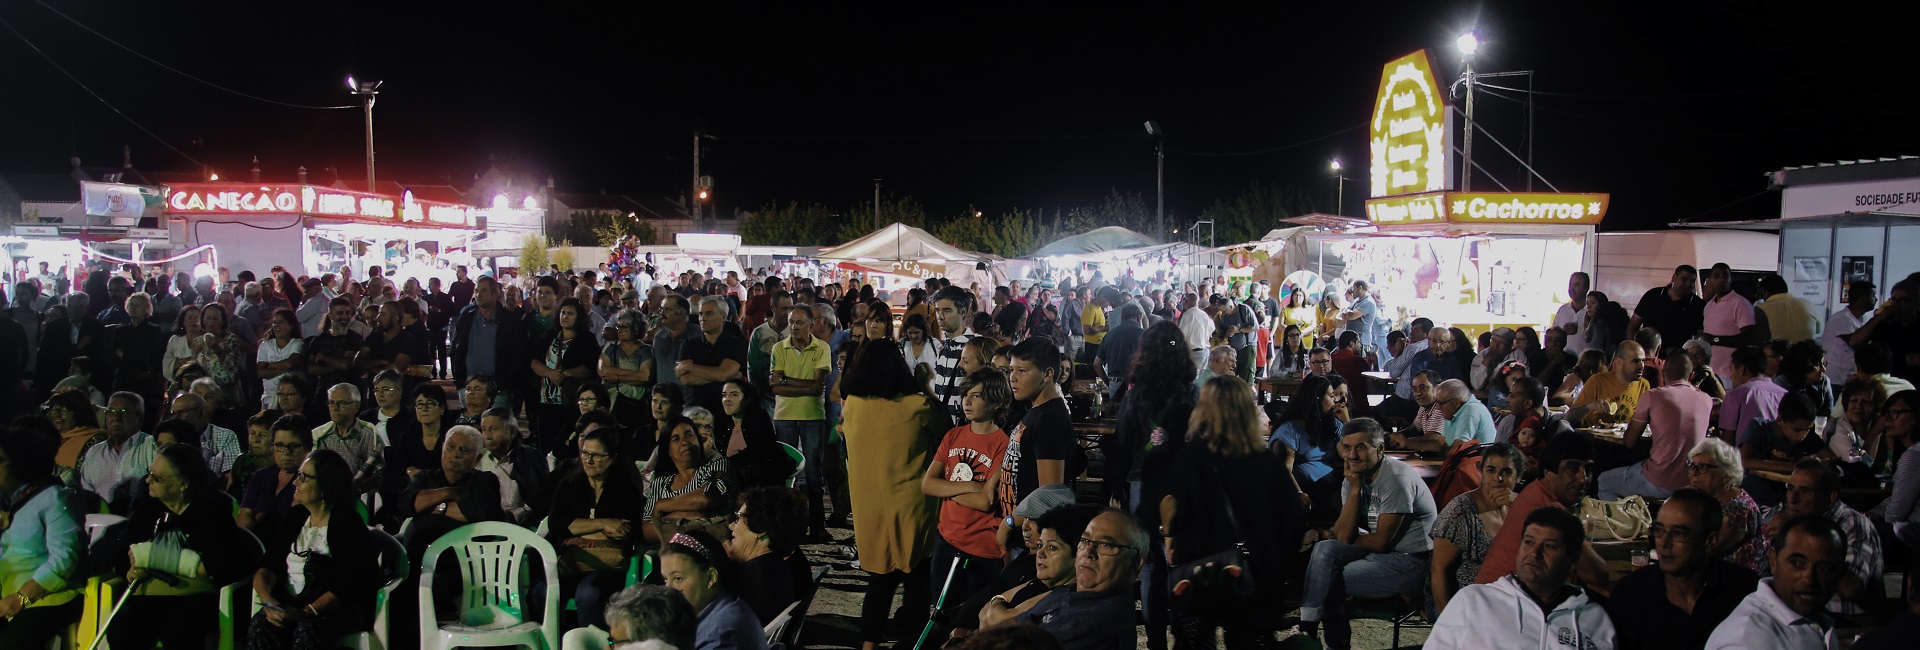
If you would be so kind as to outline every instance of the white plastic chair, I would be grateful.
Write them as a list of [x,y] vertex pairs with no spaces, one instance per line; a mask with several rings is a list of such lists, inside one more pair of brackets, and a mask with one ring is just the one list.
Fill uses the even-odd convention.
[[[239,632],[245,630],[250,621],[236,619],[236,610],[243,606],[252,595],[253,573],[248,572],[236,582],[222,586],[219,590],[218,615],[218,636],[216,647],[220,650],[235,650]],[[250,566],[257,566],[264,555],[264,546],[257,537],[245,529],[238,529],[244,539],[252,541]]]
[[[540,650],[556,650],[559,646],[559,577],[557,571],[557,555],[549,543],[526,528],[504,522],[483,522],[464,526],[441,537],[427,548],[420,573],[419,596],[420,646],[422,650],[444,650],[456,647],[525,645]],[[433,582],[440,557],[451,550],[462,572],[462,585],[457,620],[439,624],[434,609]],[[544,617],[539,621],[531,620],[524,607],[523,594],[529,585],[523,581],[522,556],[531,550],[545,575]]]
[[592,625],[568,631],[563,637],[561,644],[561,650],[604,650],[608,647],[610,640],[610,633]]
[[801,601],[795,601],[787,607],[770,622],[764,626],[763,630],[766,641],[769,646],[779,643],[794,619],[796,612],[801,605]]

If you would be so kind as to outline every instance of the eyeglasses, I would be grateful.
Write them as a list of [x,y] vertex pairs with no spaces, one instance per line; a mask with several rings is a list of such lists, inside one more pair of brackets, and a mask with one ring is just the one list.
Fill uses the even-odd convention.
[[109,408],[104,411],[105,414],[109,416],[125,416],[134,414],[134,410],[121,408],[119,409]]
[[304,483],[317,481],[317,475],[312,474],[305,472],[297,472],[293,478],[293,483]]
[[597,397],[589,396],[583,396],[578,398],[577,403],[582,404],[595,404],[599,401]]
[[611,458],[611,454],[588,452],[582,451],[578,453],[583,463],[596,463],[603,462]]
[[1685,469],[1690,473],[1703,473],[1717,469],[1719,465],[1712,463],[1698,463],[1690,461],[1685,464]]
[[1905,408],[1897,408],[1895,409],[1890,409],[1886,412],[1888,416],[1901,416],[1910,415],[1914,413],[1913,409]]
[[398,389],[394,387],[377,387],[372,390],[377,394],[390,394],[397,391]]
[[1650,539],[1656,542],[1664,538],[1685,542],[1691,542],[1699,536],[1701,532],[1683,528],[1668,529],[1663,524],[1655,523],[1649,527],[1648,532]]
[[1093,550],[1099,555],[1109,557],[1119,556],[1122,551],[1134,551],[1131,546],[1086,538],[1082,538],[1077,545],[1077,549],[1081,551]]
[[305,446],[299,443],[276,443],[271,443],[271,448],[275,451],[281,451],[289,453],[295,453],[305,449]]
[[414,405],[416,409],[432,409],[441,408],[442,405],[430,401],[428,402],[419,402]]
[[342,401],[328,400],[327,405],[331,408],[348,408],[357,407],[359,403],[356,401]]
[[150,484],[158,484],[171,479],[172,477],[163,476],[150,472],[149,472],[143,476],[143,482]]

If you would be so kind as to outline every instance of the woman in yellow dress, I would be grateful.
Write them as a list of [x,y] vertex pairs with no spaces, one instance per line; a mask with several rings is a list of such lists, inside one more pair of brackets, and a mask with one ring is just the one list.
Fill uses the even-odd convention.
[[[925,571],[935,533],[938,501],[921,493],[921,477],[949,423],[944,408],[921,393],[897,346],[883,340],[861,344],[848,364],[839,387],[845,401],[842,411],[842,433],[846,442],[848,468],[860,468],[847,474],[860,567],[872,575],[863,602],[860,626],[863,649],[876,649],[884,640],[894,592],[905,583],[905,599],[901,610],[911,616],[929,611],[930,583]],[[924,621],[907,621],[917,629]]]

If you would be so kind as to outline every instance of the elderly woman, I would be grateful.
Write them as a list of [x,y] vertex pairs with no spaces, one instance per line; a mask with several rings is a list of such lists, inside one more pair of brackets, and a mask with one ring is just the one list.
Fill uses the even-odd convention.
[[1058,588],[1074,584],[1077,548],[1088,523],[1099,513],[1094,508],[1068,505],[1051,509],[1026,523],[1023,527],[1031,529],[1026,535],[1033,565],[1033,577],[991,597],[979,611],[977,620],[958,623],[962,628],[972,628],[976,624],[982,629],[995,626],[1014,619],[1040,602],[1045,595]]
[[199,647],[217,626],[217,589],[242,577],[253,566],[245,566],[249,553],[235,551],[250,545],[233,519],[234,502],[216,489],[216,480],[199,449],[186,443],[161,446],[145,477],[149,499],[135,501],[127,523],[131,548],[126,557],[116,558],[131,588],[123,607],[107,631],[108,642],[115,648],[151,648],[158,641],[172,648]]
[[[1180,449],[1168,477],[1169,492],[1159,503],[1166,557],[1174,567],[1239,547],[1254,557],[1282,559],[1300,547],[1306,508],[1282,460],[1266,451],[1260,416],[1251,388],[1234,375],[1209,378],[1194,406],[1188,427],[1191,442]],[[1199,574],[1184,592],[1192,606],[1176,621],[1177,637],[1181,647],[1211,647],[1217,629],[1222,627],[1229,646],[1259,646],[1271,643],[1278,618],[1264,614],[1281,600],[1281,576],[1288,572],[1285,560],[1267,563],[1254,577],[1252,594],[1207,590]]]
[[1829,420],[1827,431],[1822,433],[1835,457],[1844,462],[1872,463],[1865,437],[1875,430],[1882,404],[1886,402],[1885,386],[1872,378],[1854,377],[1847,380],[1841,391],[1839,405],[1841,417],[1834,417]]
[[492,376],[485,374],[477,374],[469,377],[460,395],[462,410],[456,415],[453,424],[479,427],[486,411],[491,408],[498,393],[498,389]]
[[177,318],[177,323],[167,344],[163,355],[161,371],[168,383],[177,385],[176,373],[181,366],[193,362],[201,342],[200,337],[203,332],[201,307],[197,305],[188,305],[183,307]]
[[606,606],[605,617],[608,623],[607,636],[611,648],[633,648],[637,650],[663,650],[667,648],[694,648],[697,632],[697,615],[681,593],[671,588],[659,585],[641,584],[628,587],[613,596]]
[[1689,450],[1689,461],[1686,465],[1689,487],[1702,490],[1721,502],[1723,511],[1723,523],[1716,540],[1710,550],[1713,557],[1725,559],[1760,574],[1766,573],[1765,542],[1760,533],[1761,521],[1759,505],[1741,487],[1744,469],[1739,451],[1719,438],[1708,437]]
[[259,343],[256,364],[256,374],[261,377],[263,394],[262,408],[278,408],[278,386],[285,377],[301,373],[305,371],[305,349],[298,319],[292,310],[281,309],[273,312],[267,323],[266,334]]
[[337,636],[370,629],[381,574],[373,537],[356,513],[352,474],[345,460],[329,449],[313,452],[297,470],[294,494],[296,504],[268,539],[264,561],[253,577],[253,589],[263,608],[253,616],[248,632],[256,647],[289,647],[295,650],[315,650],[328,647]]
[[810,579],[808,562],[797,546],[806,526],[807,501],[798,491],[784,487],[755,487],[740,494],[726,549],[729,557],[743,566],[749,582],[758,586],[757,592],[744,595],[758,618],[769,622],[798,599]]
[[204,368],[217,385],[224,404],[231,405],[244,403],[241,397],[241,374],[246,345],[236,334],[228,329],[230,315],[224,305],[215,303],[203,306],[201,314],[202,332],[195,355],[196,362]]
[[706,451],[710,454],[716,454],[720,452],[719,445],[724,443],[716,440],[717,436],[717,424],[714,412],[700,406],[689,406],[682,411],[682,415],[695,424],[696,430]]
[[1431,567],[1432,614],[1437,617],[1460,588],[1473,584],[1492,541],[1502,527],[1507,508],[1514,496],[1514,488],[1526,465],[1525,456],[1513,445],[1504,442],[1491,445],[1484,451],[1478,463],[1481,477],[1479,487],[1453,498],[1436,517],[1431,532],[1434,545]]
[[645,502],[632,466],[620,452],[621,436],[616,428],[603,426],[588,430],[578,439],[579,465],[558,482],[551,503],[548,539],[561,555],[562,593],[574,596],[582,625],[606,628],[603,606],[609,596],[624,586],[626,561],[636,552],[636,543],[642,536]]
[[384,370],[375,375],[372,384],[373,405],[360,412],[359,419],[373,425],[374,430],[381,435],[386,444],[393,444],[393,434],[411,430],[412,409],[407,402],[404,390],[404,380],[400,373],[394,370]]
[[44,648],[54,636],[79,619],[82,603],[78,597],[76,568],[82,545],[79,517],[67,507],[74,493],[55,478],[55,443],[45,425],[23,426],[17,424],[0,433],[0,506],[6,513],[0,521],[0,648]]
[[1694,370],[1690,381],[1699,389],[1717,400],[1724,399],[1726,390],[1717,374],[1713,372],[1710,364],[1712,355],[1711,346],[1702,339],[1695,338],[1687,340],[1682,347],[1693,360]]
[[720,529],[731,502],[734,489],[730,466],[724,456],[709,452],[694,423],[682,416],[667,421],[661,428],[666,433],[656,454],[652,475],[647,479],[643,494],[647,500],[641,517],[653,524],[642,531],[649,541],[669,539],[673,533],[683,529]]
[[738,565],[729,557],[715,538],[701,530],[674,534],[661,549],[661,572],[667,586],[681,592],[698,616],[695,647],[701,650],[758,650],[766,648],[762,624],[749,606],[738,594],[749,588]]
[[54,460],[55,466],[54,472],[66,483],[73,484],[78,482],[80,462],[89,448],[106,438],[104,430],[99,426],[99,410],[88,398],[85,392],[78,390],[63,390],[53,394],[49,400],[48,416],[60,434]]
[[616,333],[615,339],[602,348],[599,364],[599,376],[612,394],[612,403],[608,407],[622,427],[634,428],[642,425],[648,413],[648,392],[654,382],[653,349],[645,340],[646,319],[638,310],[626,309],[615,314],[612,319]]

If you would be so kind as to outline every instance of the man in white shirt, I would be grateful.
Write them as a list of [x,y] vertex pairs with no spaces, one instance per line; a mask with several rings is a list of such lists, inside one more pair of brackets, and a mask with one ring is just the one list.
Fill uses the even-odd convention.
[[1815,648],[1835,649],[1839,647],[1832,618],[1825,611],[1825,606],[1837,591],[1841,578],[1848,572],[1844,557],[1847,546],[1838,527],[1820,515],[1805,515],[1788,521],[1772,537],[1767,557],[1774,576],[1761,579],[1760,587],[1751,594],[1715,629],[1706,646],[1708,650],[1803,650]]
[[154,440],[149,434],[138,431],[145,413],[143,399],[135,392],[121,391],[113,394],[109,400],[101,422],[106,438],[88,449],[81,464],[80,488],[106,499],[113,498],[113,488],[126,479],[143,476],[156,455]]
[[1582,523],[1577,516],[1563,509],[1542,507],[1527,514],[1514,572],[1492,583],[1466,586],[1450,601],[1435,625],[1425,647],[1439,650],[1562,647],[1579,649],[1615,647],[1615,628],[1605,610],[1580,588],[1566,583],[1586,541]]
[[1576,358],[1589,347],[1585,336],[1579,334],[1580,325],[1585,317],[1586,298],[1591,286],[1590,277],[1585,271],[1577,271],[1570,275],[1568,286],[1569,303],[1560,305],[1550,327],[1568,333],[1566,351]]
[[[1876,300],[1874,285],[1870,281],[1856,280],[1849,285],[1845,299],[1845,308],[1838,310],[1828,317],[1820,337],[1823,348],[1826,352],[1828,377],[1835,380],[1835,393],[1839,395],[1841,385],[1853,374],[1855,366],[1855,353],[1850,340],[1853,334],[1871,319]],[[1837,415],[1845,407],[1837,405],[1836,410]]]
[[1180,304],[1182,312],[1178,322],[1178,326],[1187,342],[1190,354],[1194,359],[1196,367],[1205,367],[1205,360],[1210,344],[1211,338],[1217,326],[1212,317],[1207,314],[1205,310],[1198,308],[1198,295],[1189,292],[1182,299]]

